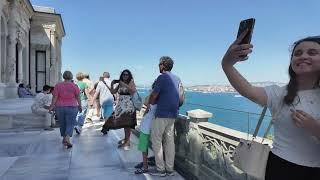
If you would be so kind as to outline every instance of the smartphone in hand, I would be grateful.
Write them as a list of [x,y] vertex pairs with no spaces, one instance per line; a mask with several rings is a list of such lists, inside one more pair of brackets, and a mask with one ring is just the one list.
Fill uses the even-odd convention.
[[248,31],[244,38],[243,39],[240,43],[241,44],[250,44],[251,40],[254,27],[255,23],[255,19],[254,18],[250,18],[248,19],[242,20],[240,23],[238,32],[237,37],[238,38],[247,28],[248,30]]

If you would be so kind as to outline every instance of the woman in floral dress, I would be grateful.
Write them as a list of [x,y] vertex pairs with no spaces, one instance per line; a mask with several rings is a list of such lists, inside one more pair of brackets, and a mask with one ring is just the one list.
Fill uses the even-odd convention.
[[[117,143],[119,148],[123,148],[125,150],[130,150],[130,141],[131,129],[134,129],[137,123],[136,118],[136,110],[131,99],[133,94],[137,91],[131,72],[127,69],[121,72],[119,80],[113,80],[111,84],[111,90],[113,94],[118,93],[118,98],[115,109],[113,114],[106,122],[103,127],[103,133],[111,129],[117,129],[124,128],[125,137]],[[115,87],[113,86],[119,84]]]

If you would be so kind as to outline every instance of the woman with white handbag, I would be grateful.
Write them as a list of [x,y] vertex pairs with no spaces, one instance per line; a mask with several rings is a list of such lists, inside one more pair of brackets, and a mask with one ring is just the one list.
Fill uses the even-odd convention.
[[316,180],[320,180],[320,90],[319,86],[320,74],[320,36],[309,37],[296,41],[293,45],[289,68],[290,81],[286,86],[282,87],[274,85],[265,87],[257,87],[252,85],[238,72],[234,66],[237,63],[246,60],[254,47],[250,44],[240,44],[248,32],[246,29],[239,37],[229,48],[223,58],[222,63],[222,67],[232,86],[243,96],[263,106],[267,106],[273,116],[274,137],[272,150],[269,154],[266,167],[265,179],[270,180],[281,180],[285,179],[296,180],[301,179]]

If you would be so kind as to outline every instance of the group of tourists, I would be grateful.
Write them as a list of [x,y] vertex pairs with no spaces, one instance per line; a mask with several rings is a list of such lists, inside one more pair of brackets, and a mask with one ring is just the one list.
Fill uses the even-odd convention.
[[[240,44],[247,32],[244,32],[228,49],[222,60],[222,68],[233,87],[243,96],[262,106],[267,106],[272,114],[274,131],[273,147],[268,157],[266,168],[265,179],[269,180],[292,179],[307,179],[314,180],[320,178],[320,115],[319,111],[320,103],[320,90],[319,86],[320,66],[320,36],[308,37],[297,41],[293,45],[289,68],[290,81],[287,86],[281,87],[275,85],[264,87],[257,87],[251,84],[233,67],[237,63],[248,59],[253,47],[251,44]],[[135,83],[131,72],[127,69],[122,71],[119,79],[111,81],[109,73],[105,72],[99,82],[94,85],[81,73],[77,74],[77,80],[76,84],[72,81],[73,77],[72,72],[66,71],[63,75],[64,81],[56,85],[53,92],[52,102],[49,108],[50,111],[55,111],[60,123],[60,130],[64,145],[72,147],[71,139],[74,127],[79,135],[86,118],[89,122],[92,117],[91,109],[96,108],[101,109],[101,116],[105,121],[101,132],[106,135],[110,129],[124,128],[125,137],[117,143],[120,149],[130,150],[130,140],[131,130],[137,126],[135,102],[131,99],[137,91]],[[150,94],[145,102],[147,109],[141,123],[138,149],[142,152],[143,164],[136,170],[135,174],[148,173],[160,176],[173,175],[175,151],[174,138],[174,124],[181,102],[179,87],[180,79],[171,72],[173,61],[169,56],[164,56],[160,58],[159,68],[160,74],[154,82]],[[149,142],[151,142],[155,157],[156,170],[148,170],[148,152]],[[44,88],[44,94],[49,89]]]
[[[111,80],[109,72],[104,72],[102,76],[96,84],[91,82],[88,75],[80,72],[76,74],[76,82],[73,81],[73,74],[69,71],[65,71],[63,74],[64,81],[55,85],[51,104],[48,108],[47,112],[55,112],[60,125],[60,133],[63,138],[62,141],[63,145],[70,149],[73,145],[71,139],[74,130],[77,134],[81,134],[84,123],[92,123],[92,118],[95,112],[98,117],[105,121],[101,131],[103,134],[107,134],[109,130],[124,128],[124,138],[118,142],[118,148],[125,150],[130,150],[130,140],[131,130],[136,128],[137,122],[136,114],[139,110],[134,99],[135,95],[139,97],[133,76],[130,70],[126,69],[121,72],[119,79]],[[144,117],[141,123],[141,130],[138,148],[142,153],[143,161],[143,166],[137,167],[136,174],[147,173],[160,176],[173,175],[175,150],[174,139],[174,122],[177,117],[180,104],[179,91],[179,85],[181,82],[179,78],[171,72],[174,63],[172,59],[167,56],[160,57],[159,70],[160,74],[154,82],[152,86],[152,90],[145,103],[146,108]],[[155,157],[156,170],[152,171],[148,171],[148,155],[149,141],[151,141]],[[44,88],[43,93],[47,93],[47,88]]]

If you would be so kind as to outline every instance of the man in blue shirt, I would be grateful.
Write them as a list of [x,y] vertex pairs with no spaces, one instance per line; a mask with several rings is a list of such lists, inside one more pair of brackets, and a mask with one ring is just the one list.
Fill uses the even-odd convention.
[[[171,68],[172,70],[174,62],[169,56],[164,56],[160,58],[159,68],[161,75],[159,75],[156,81],[155,86],[149,100],[150,104],[157,104],[157,108],[155,114],[155,119],[152,123],[151,132],[151,138],[153,150],[155,155],[156,165],[157,168],[155,172],[149,173],[152,175],[164,176],[169,175],[173,175],[174,169],[175,146],[174,141],[174,122],[178,115],[179,103],[179,92],[178,87],[180,80],[177,76],[171,73]],[[165,153],[165,160],[164,162],[163,155],[163,150]]]

